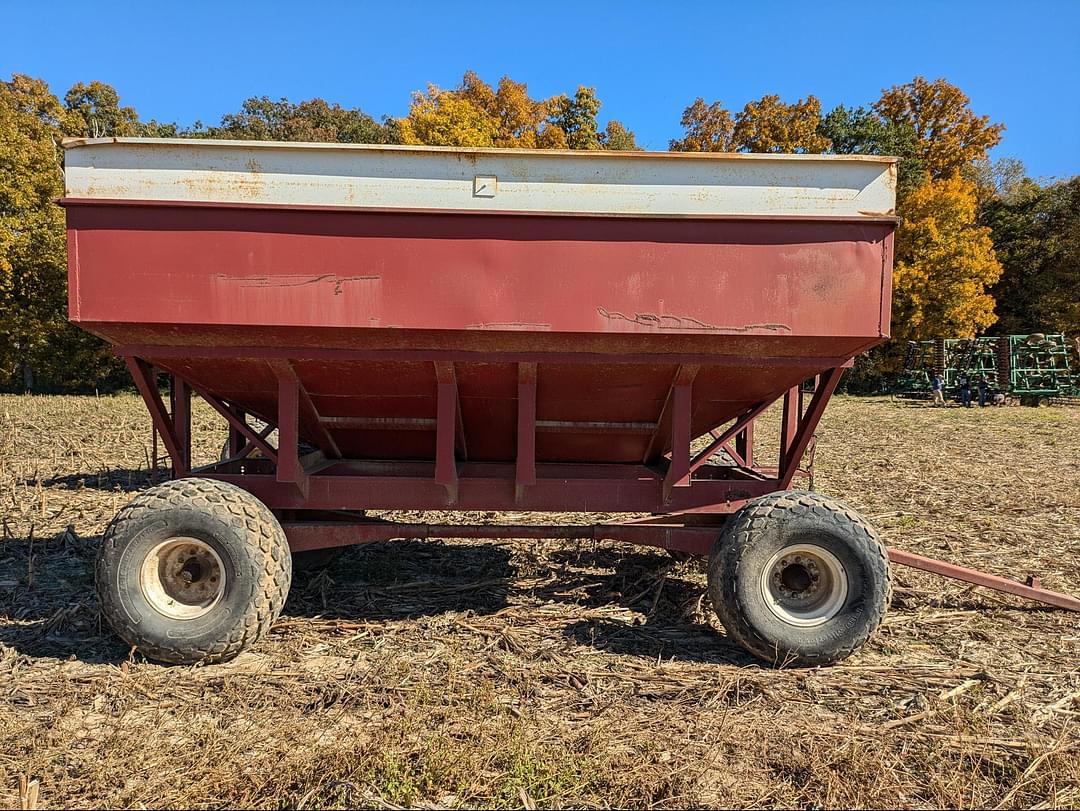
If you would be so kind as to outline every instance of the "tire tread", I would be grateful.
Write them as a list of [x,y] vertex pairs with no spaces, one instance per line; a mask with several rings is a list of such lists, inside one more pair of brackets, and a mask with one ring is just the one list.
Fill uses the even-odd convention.
[[[775,663],[813,666],[827,664],[846,658],[863,646],[880,625],[892,597],[892,581],[886,548],[871,525],[843,502],[812,491],[784,491],[757,498],[734,513],[716,542],[709,563],[709,590],[714,610],[730,637],[756,657]],[[858,634],[827,650],[819,651],[808,650],[781,657],[768,640],[757,632],[748,620],[748,613],[741,601],[736,586],[753,535],[761,531],[771,522],[783,520],[784,516],[798,516],[811,513],[841,529],[851,532],[872,570],[872,576],[885,583],[885,598],[879,606],[870,606],[873,613],[870,622],[865,624]]]
[[[280,524],[268,508],[245,490],[227,483],[208,479],[184,478],[163,483],[141,493],[119,511],[106,529],[95,565],[97,595],[102,613],[109,624],[119,635],[149,658],[176,664],[215,663],[233,658],[265,634],[282,609],[291,583],[288,543]],[[253,555],[248,576],[255,585],[254,597],[231,632],[214,643],[201,645],[180,643],[167,647],[148,643],[120,605],[118,596],[109,584],[110,564],[121,552],[124,541],[157,511],[181,510],[207,513],[249,538]]]

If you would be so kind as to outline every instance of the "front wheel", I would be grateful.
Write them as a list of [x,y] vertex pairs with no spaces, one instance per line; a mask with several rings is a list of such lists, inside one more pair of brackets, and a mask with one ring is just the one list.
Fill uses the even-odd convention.
[[778,492],[751,501],[734,514],[714,546],[709,565],[709,591],[714,609],[731,638],[757,657],[778,665],[821,665],[844,659],[862,646],[880,624],[891,599],[891,582],[886,550],[871,527],[861,516],[839,501],[811,492]]
[[179,664],[211,663],[231,659],[259,639],[277,617],[285,601],[291,581],[292,566],[288,544],[280,524],[264,504],[247,492],[226,482],[189,478],[167,482],[141,493],[118,513],[104,535],[96,566],[96,585],[102,612],[117,634],[150,659]]

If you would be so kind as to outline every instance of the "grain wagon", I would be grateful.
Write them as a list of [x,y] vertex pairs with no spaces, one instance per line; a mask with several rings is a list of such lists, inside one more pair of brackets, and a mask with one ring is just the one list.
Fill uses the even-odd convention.
[[[69,140],[65,160],[71,320],[114,345],[126,362],[171,460],[174,479],[143,492],[120,511],[104,535],[95,577],[103,612],[118,634],[153,659],[182,663],[227,660],[256,641],[280,612],[291,581],[291,553],[356,543],[426,537],[612,539],[708,557],[711,602],[732,639],[770,663],[828,663],[854,652],[878,626],[890,600],[889,554],[867,521],[840,502],[809,490],[814,431],[846,365],[889,335],[896,161],[872,156],[608,153],[114,138]],[[604,513],[591,525],[397,524],[364,511]],[[219,462],[192,467],[191,395],[202,397],[229,426],[228,448]],[[916,565],[1063,605],[1072,598],[893,551],[892,561]],[[775,403],[780,412],[779,445],[766,454],[755,443],[754,423]]]

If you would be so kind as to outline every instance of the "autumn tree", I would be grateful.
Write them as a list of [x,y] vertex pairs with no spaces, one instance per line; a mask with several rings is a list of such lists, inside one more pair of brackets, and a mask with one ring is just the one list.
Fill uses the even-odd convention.
[[943,80],[930,83],[919,77],[909,83],[888,89],[871,109],[837,107],[822,119],[819,131],[832,142],[832,151],[839,154],[885,154],[900,157],[896,203],[900,220],[896,236],[892,330],[898,340],[876,353],[876,357],[897,361],[899,340],[978,334],[995,323],[995,300],[991,290],[1002,274],[989,231],[980,221],[981,201],[994,190],[990,170],[979,170],[976,163],[999,138],[1001,127],[971,113],[966,95]]
[[995,255],[989,229],[975,224],[977,199],[973,182],[956,175],[931,180],[914,190],[907,199],[896,237],[893,309],[893,336],[902,340],[918,340],[943,336],[972,336],[980,333],[995,321],[994,300],[987,290],[999,280],[1002,269]]
[[601,132],[597,117],[601,104],[593,88],[579,87],[573,97],[562,95],[544,99],[534,99],[529,96],[527,86],[504,76],[494,89],[469,70],[458,88],[447,91],[431,84],[425,93],[414,93],[409,114],[399,122],[401,138],[403,143],[454,146],[561,149],[637,149],[633,133],[612,119]]
[[785,153],[820,153],[829,148],[829,139],[820,132],[821,104],[814,96],[788,104],[775,95],[765,95],[760,100],[747,103],[738,114],[733,115],[718,101],[708,104],[700,97],[684,110],[681,123],[685,131],[684,138],[670,141],[670,150],[675,151]]
[[496,89],[482,81],[474,71],[468,71],[457,94],[470,102],[497,123],[491,146],[510,148],[566,148],[565,133],[555,131],[547,119],[552,110],[551,100],[534,100],[529,96],[526,84],[515,82],[507,76],[502,77]]
[[0,85],[0,263],[0,375],[7,380],[16,379],[27,388],[33,388],[33,356],[47,343],[56,326],[55,314],[63,296],[64,233],[62,211],[51,202],[63,189],[55,139],[64,120],[65,110],[43,81],[17,74]]
[[603,131],[599,135],[599,140],[602,149],[617,151],[640,151],[640,147],[636,143],[635,135],[617,120],[610,120]]
[[75,136],[104,137],[134,136],[140,134],[137,114],[133,107],[120,105],[118,92],[112,86],[98,81],[87,84],[77,83],[65,94],[64,101],[65,113],[62,124],[64,135]]
[[671,151],[688,152],[735,152],[734,137],[735,120],[731,113],[718,100],[707,106],[703,98],[699,97],[684,110],[681,121],[685,134],[683,138],[671,140],[669,147]]
[[295,103],[283,98],[276,101],[264,96],[246,99],[238,112],[224,115],[219,126],[204,129],[199,127],[191,134],[209,137],[248,140],[271,140],[301,142],[377,143],[391,143],[397,140],[393,128],[386,123],[381,124],[358,108],[349,108],[317,98]]
[[910,127],[918,141],[918,151],[932,179],[948,177],[985,158],[988,150],[999,143],[1004,126],[998,123],[991,124],[988,116],[978,116],[969,108],[970,100],[959,88],[940,78],[931,82],[918,75],[911,82],[886,89],[874,106],[875,111],[892,124]]
[[[67,294],[66,236],[63,211],[53,201],[63,193],[59,139],[71,129],[71,112],[80,108],[77,102],[65,107],[42,81],[15,73],[9,82],[0,82],[0,383],[33,390],[43,380],[57,386],[91,385],[100,378],[114,380],[120,366],[101,341],[72,327],[67,320]],[[82,96],[79,84],[67,95],[72,100]]]
[[735,119],[733,142],[738,150],[757,153],[822,153],[830,147],[830,141],[820,133],[821,107],[820,101],[812,95],[793,103],[783,103],[777,95],[765,95],[760,100],[747,103]]
[[492,147],[498,130],[498,122],[470,100],[453,91],[443,90],[430,84],[427,93],[415,92],[409,114],[400,124],[402,143],[441,146]]

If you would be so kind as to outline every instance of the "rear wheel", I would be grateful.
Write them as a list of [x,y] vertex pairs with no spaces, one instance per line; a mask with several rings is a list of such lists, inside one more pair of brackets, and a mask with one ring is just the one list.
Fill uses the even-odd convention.
[[141,493],[118,513],[104,535],[96,566],[97,591],[104,616],[119,636],[151,659],[180,664],[230,660],[262,636],[280,612],[288,592],[293,567],[284,531],[269,509],[251,494],[228,483],[191,478],[171,481]]
[[754,655],[775,664],[816,665],[842,660],[863,645],[880,624],[891,598],[891,583],[886,551],[868,522],[841,502],[814,492],[777,492],[750,502],[732,516],[714,547],[709,564],[709,590],[713,606],[730,637]]

